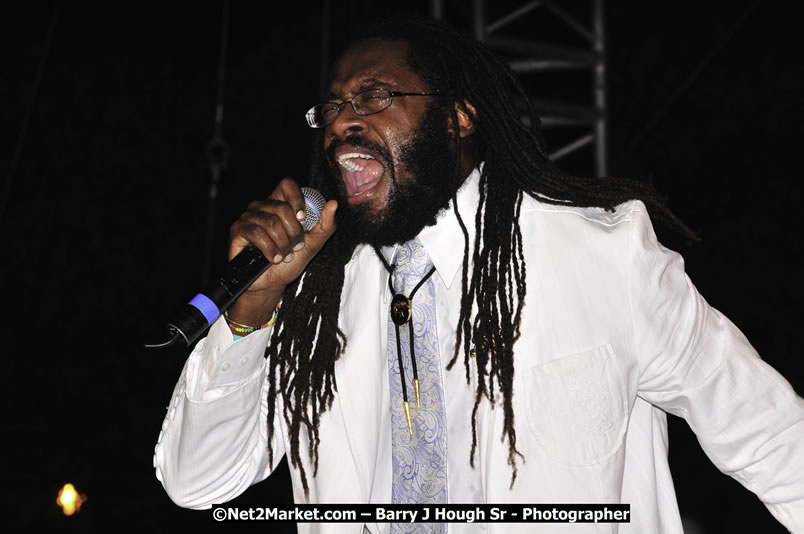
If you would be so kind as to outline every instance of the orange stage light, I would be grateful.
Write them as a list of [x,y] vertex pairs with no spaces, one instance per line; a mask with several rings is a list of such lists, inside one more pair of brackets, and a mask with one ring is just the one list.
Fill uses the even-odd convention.
[[87,499],[85,495],[79,494],[73,484],[67,483],[59,492],[56,503],[62,508],[64,515],[70,516],[79,511],[81,506]]

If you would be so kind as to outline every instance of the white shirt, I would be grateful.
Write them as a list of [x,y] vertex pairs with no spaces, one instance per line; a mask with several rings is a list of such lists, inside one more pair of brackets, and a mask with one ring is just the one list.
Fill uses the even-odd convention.
[[[761,361],[740,331],[702,299],[684,273],[681,257],[658,244],[641,202],[626,202],[614,212],[547,205],[526,196],[520,218],[527,272],[527,292],[520,339],[515,347],[514,407],[518,449],[526,457],[512,489],[507,442],[502,442],[502,409],[483,401],[477,415],[478,448],[473,469],[469,465],[475,369],[467,386],[462,358],[444,375],[448,421],[448,495],[452,503],[630,503],[630,524],[449,524],[450,532],[562,532],[678,533],[681,525],[667,459],[666,411],[685,418],[715,465],[755,492],[778,520],[794,532],[804,532],[804,402],[778,373]],[[274,459],[267,456],[265,348],[271,332],[262,330],[234,343],[226,325],[219,320],[192,353],[177,384],[155,452],[156,474],[173,500],[184,507],[203,508],[230,500],[269,475],[289,446],[283,418],[275,419]],[[346,268],[339,323],[349,343],[335,367],[338,390],[331,409],[320,418],[319,474],[314,480],[303,431],[301,456],[310,482],[310,502],[390,502],[390,416],[387,356],[388,274],[370,247],[360,246]],[[436,268],[437,315],[442,365],[453,355],[465,241],[452,209],[419,236]],[[458,205],[473,243],[478,177],[476,170],[458,194]],[[299,532],[362,532],[362,524],[299,524]],[[290,469],[295,500],[305,501],[297,471]],[[382,532],[388,524],[368,526]]]

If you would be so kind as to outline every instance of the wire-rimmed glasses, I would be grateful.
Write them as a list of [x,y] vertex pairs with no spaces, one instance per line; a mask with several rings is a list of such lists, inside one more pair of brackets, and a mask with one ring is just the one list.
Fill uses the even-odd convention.
[[354,96],[351,100],[338,103],[334,102],[327,102],[314,106],[307,111],[306,118],[308,125],[312,128],[323,128],[333,123],[341,111],[344,105],[350,104],[357,115],[364,116],[381,112],[390,106],[394,97],[417,96],[442,96],[437,93],[399,92],[381,88],[364,91]]

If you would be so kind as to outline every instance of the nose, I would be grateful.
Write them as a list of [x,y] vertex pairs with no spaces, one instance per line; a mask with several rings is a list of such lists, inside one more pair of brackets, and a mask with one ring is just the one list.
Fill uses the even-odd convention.
[[363,116],[357,114],[350,103],[344,103],[334,122],[328,126],[327,136],[331,138],[339,137],[343,138],[349,135],[358,134],[364,132],[367,126]]

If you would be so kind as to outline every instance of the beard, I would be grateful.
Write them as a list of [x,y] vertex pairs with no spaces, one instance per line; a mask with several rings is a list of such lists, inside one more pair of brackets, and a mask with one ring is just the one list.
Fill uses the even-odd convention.
[[[439,213],[447,207],[458,185],[455,178],[457,162],[447,128],[447,108],[435,102],[426,109],[425,116],[412,139],[401,146],[400,159],[411,178],[405,184],[398,181],[390,153],[383,147],[371,143],[359,135],[348,136],[342,142],[334,142],[326,152],[325,172],[330,183],[337,184],[339,206],[347,206],[349,209],[339,209],[337,213],[337,227],[342,239],[347,243],[355,245],[365,243],[377,247],[388,246],[413,240],[425,227],[436,224]],[[389,175],[390,183],[385,207],[378,214],[363,204],[351,205],[347,203],[346,192],[334,154],[337,147],[344,144],[370,149],[378,155]]]

